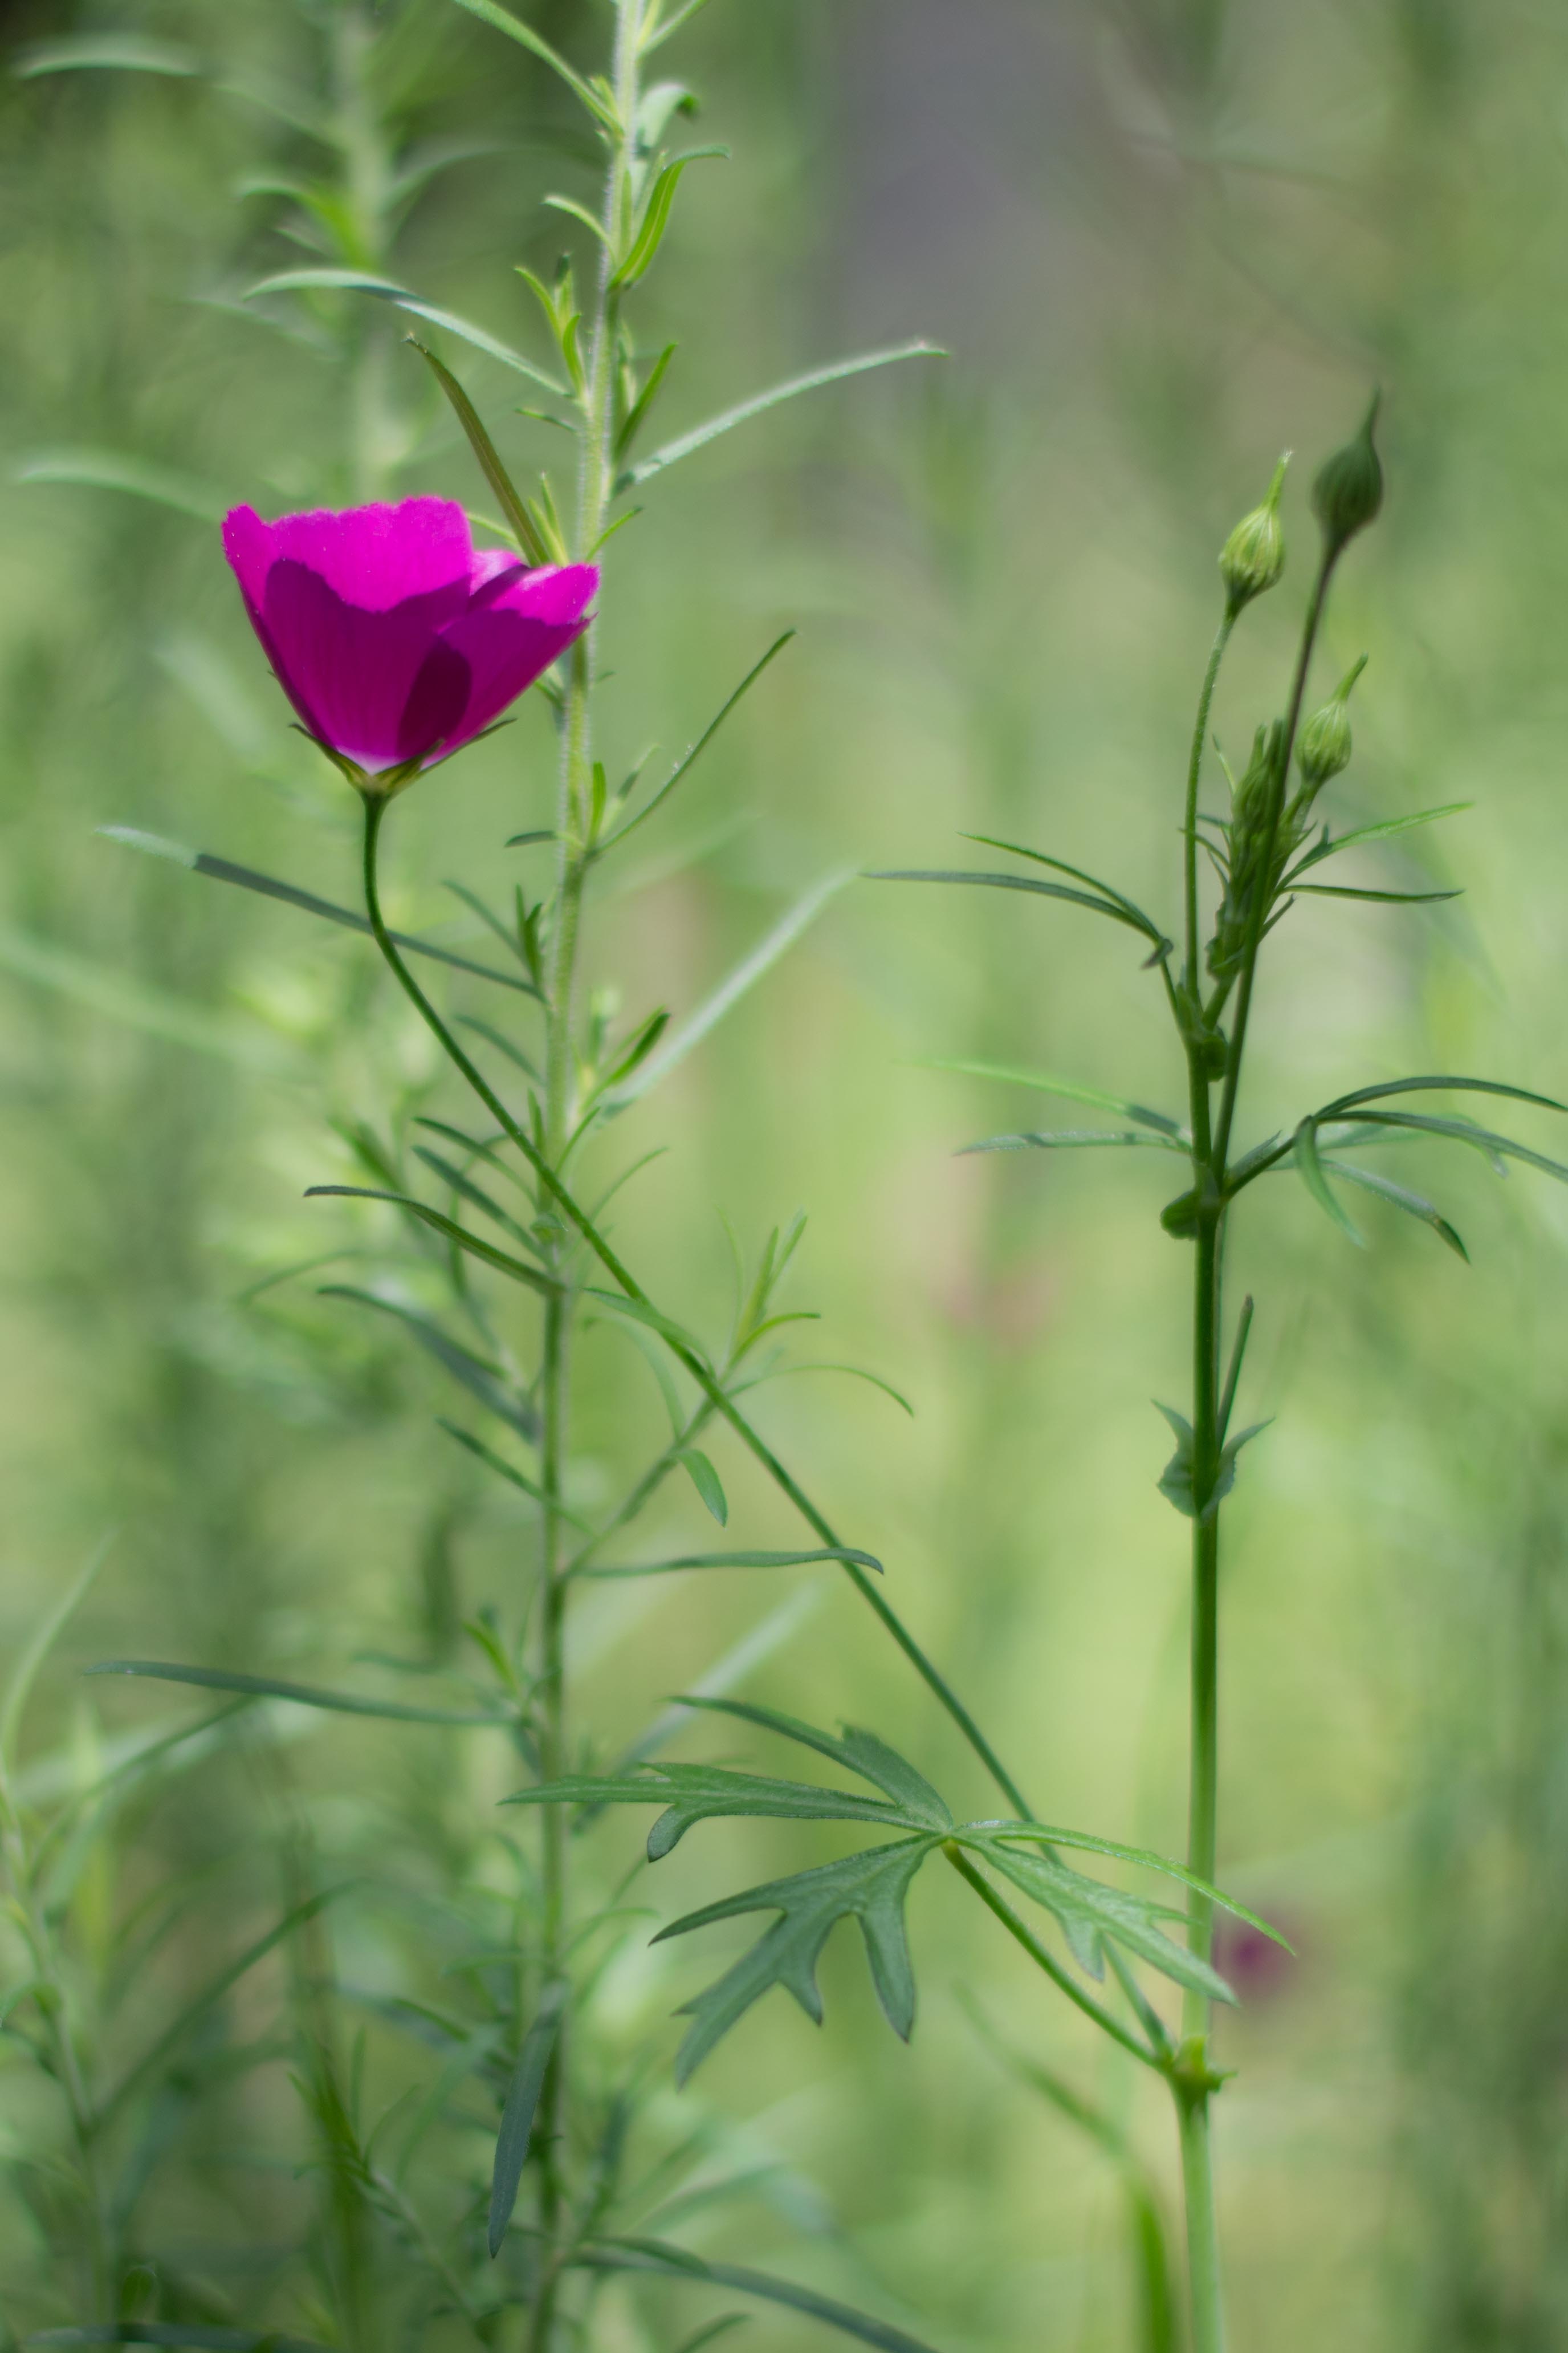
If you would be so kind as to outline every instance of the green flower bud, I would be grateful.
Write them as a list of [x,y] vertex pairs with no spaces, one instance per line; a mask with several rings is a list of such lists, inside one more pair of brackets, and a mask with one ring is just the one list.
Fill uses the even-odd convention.
[[1355,534],[1373,521],[1381,507],[1384,491],[1383,470],[1372,438],[1382,399],[1379,392],[1373,396],[1360,433],[1324,463],[1312,487],[1311,504],[1324,533],[1326,557],[1331,561]]
[[1314,794],[1347,766],[1352,755],[1352,736],[1347,710],[1349,695],[1366,664],[1366,655],[1360,658],[1338,687],[1332,698],[1305,723],[1299,741],[1298,760],[1302,779],[1309,794]]
[[1285,544],[1278,510],[1289,455],[1289,451],[1280,458],[1263,503],[1238,522],[1224,545],[1218,560],[1226,594],[1228,614],[1233,620],[1247,603],[1277,585],[1285,565]]

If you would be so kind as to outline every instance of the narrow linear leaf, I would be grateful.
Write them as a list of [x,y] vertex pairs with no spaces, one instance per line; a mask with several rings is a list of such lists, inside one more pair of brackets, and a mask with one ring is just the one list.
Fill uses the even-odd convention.
[[1427,1224],[1449,1248],[1468,1264],[1468,1253],[1458,1231],[1425,1198],[1380,1176],[1333,1157],[1330,1164],[1337,1176],[1345,1180],[1356,1184]]
[[84,448],[38,451],[16,466],[12,479],[23,483],[55,483],[118,491],[163,506],[205,523],[220,522],[231,501],[219,488],[177,470],[110,450]]
[[1284,887],[1290,887],[1296,875],[1344,849],[1388,839],[1468,809],[1475,804],[1462,801],[1368,825],[1336,838],[1329,838],[1316,845],[1300,859],[1291,875],[1286,876]]
[[428,1147],[417,1145],[413,1147],[414,1155],[458,1196],[491,1219],[525,1248],[532,1251],[532,1240],[516,1219],[463,1170]]
[[1054,857],[1011,842],[986,836],[969,835],[964,837],[983,846],[993,847],[1065,874],[1099,893],[1122,909],[1127,916],[1152,939],[1163,941],[1163,936],[1152,921],[1137,904],[1113,886],[1089,873]]
[[557,74],[598,123],[611,131],[616,127],[613,109],[582,76],[578,75],[539,33],[498,4],[498,0],[458,0],[468,12],[529,49]]
[[523,1398],[505,1388],[500,1368],[484,1362],[454,1340],[431,1320],[395,1301],[349,1285],[321,1286],[319,1296],[342,1299],[396,1317],[417,1341],[469,1394],[531,1443],[537,1443],[541,1433],[538,1417]]
[[1422,892],[1404,892],[1330,885],[1319,885],[1293,881],[1283,886],[1296,895],[1324,895],[1346,900],[1404,904],[1429,903],[1455,899],[1463,894],[1458,889]]
[[543,1295],[555,1295],[563,1289],[558,1280],[483,1240],[464,1226],[411,1197],[381,1189],[324,1184],[307,1188],[304,1198],[348,1198],[379,1201],[400,1208],[464,1250],[510,1276],[514,1281]]
[[435,1709],[375,1700],[273,1677],[156,1661],[128,1659],[101,1662],[83,1671],[89,1676],[118,1674],[232,1692],[250,1697],[277,1699],[316,1709],[374,1718],[456,1726],[504,1725],[509,1719],[494,1713]]
[[743,1394],[748,1389],[782,1377],[822,1372],[840,1373],[867,1382],[885,1394],[911,1419],[916,1418],[916,1409],[909,1398],[883,1377],[863,1367],[842,1362],[812,1360],[774,1366],[750,1381],[733,1385],[731,1395]]
[[716,1029],[741,998],[780,960],[810,926],[821,911],[854,877],[847,870],[826,877],[801,898],[699,1007],[669,1032],[633,1075],[606,1096],[605,1107],[607,1113],[616,1113],[656,1086]]
[[594,1300],[599,1305],[655,1331],[678,1347],[687,1351],[706,1362],[706,1356],[696,1338],[680,1325],[642,1300],[585,1285],[582,1295]]
[[1088,1148],[1163,1148],[1188,1157],[1189,1147],[1170,1135],[1133,1131],[1064,1131],[1024,1132],[984,1138],[960,1149],[958,1156],[984,1152],[1032,1149],[1056,1150]]
[[[629,489],[665,470],[735,427],[798,396],[868,371],[912,358],[946,356],[940,348],[920,339],[904,344],[848,358],[782,383],[731,407],[673,440],[619,476],[617,489]],[[474,0],[463,0],[463,5],[474,5]]]
[[515,2205],[541,2093],[567,2001],[569,1988],[563,1980],[546,1989],[538,2010],[524,2037],[504,2106],[497,2141],[488,2221],[488,2250],[492,2261],[498,2256]]
[[469,320],[426,302],[396,283],[367,273],[345,269],[312,268],[288,271],[270,276],[247,289],[245,299],[279,292],[334,289],[368,293],[449,332],[474,348],[542,386],[555,396],[564,396],[566,388],[524,356]]
[[47,1612],[28,1641],[24,1645],[7,1680],[0,1704],[0,1769],[14,1762],[17,1736],[26,1707],[37,1677],[70,1620],[100,1576],[113,1540],[111,1535],[101,1539],[52,1609]]
[[1496,1082],[1465,1076],[1419,1075],[1365,1088],[1340,1097],[1313,1114],[1320,1125],[1360,1105],[1407,1092],[1453,1091],[1492,1093],[1528,1104],[1568,1114],[1568,1105],[1555,1099]]
[[610,242],[602,221],[582,203],[569,196],[558,194],[549,194],[542,199],[543,205],[574,220],[589,230],[598,243],[609,253]]
[[93,34],[27,47],[14,60],[11,69],[16,78],[26,79],[64,71],[100,69],[146,72],[172,78],[192,78],[203,72],[202,61],[191,52],[165,43],[142,38],[133,34]]
[[1324,1173],[1317,1145],[1315,1121],[1308,1119],[1302,1121],[1296,1131],[1293,1148],[1296,1166],[1308,1191],[1325,1213],[1357,1247],[1365,1248],[1364,1239],[1335,1197]]
[[615,274],[612,284],[624,290],[635,286],[650,268],[661,246],[681,176],[689,164],[699,160],[729,159],[729,150],[721,146],[710,146],[673,159],[661,169],[649,194],[634,242]]
[[800,1551],[744,1551],[687,1555],[644,1564],[584,1567],[570,1573],[579,1578],[611,1579],[637,1578],[679,1571],[708,1569],[770,1569],[834,1561],[856,1563],[879,1574],[884,1573],[882,1564],[867,1553],[845,1548]]
[[1045,881],[1033,877],[1007,873],[962,870],[897,870],[870,871],[866,879],[974,885],[1046,895],[1095,911],[1153,941],[1163,953],[1172,944],[1143,918],[1118,902],[1072,886]]
[[1108,1111],[1186,1144],[1186,1131],[1178,1121],[1135,1102],[1055,1076],[988,1062],[964,1060],[926,1059],[918,1066],[1026,1087]]
[[[1384,1112],[1375,1115],[1375,1123],[1382,1127],[1433,1135],[1461,1142],[1486,1154],[1515,1159],[1563,1182],[1568,1182],[1568,1167],[1505,1136],[1464,1120],[1399,1112]],[[1366,1115],[1353,1113],[1339,1114],[1348,1125]]]
[[721,1479],[711,1461],[700,1450],[687,1447],[679,1450],[677,1458],[686,1469],[700,1497],[713,1519],[721,1526],[728,1525],[728,1503]]
[[550,552],[528,506],[513,484],[476,408],[459,381],[427,346],[410,335],[408,340],[427,364],[457,417],[486,480],[500,503],[518,544],[532,565],[542,565],[550,561]]
[[617,459],[625,457],[633,446],[654,406],[679,347],[673,341],[665,346],[654,362],[636,400],[627,413],[616,438],[615,453]]
[[676,765],[668,777],[642,809],[629,818],[598,847],[601,855],[647,821],[691,769],[728,718],[767,668],[798,633],[792,628],[780,635],[747,673],[696,742]]
[[[799,2312],[831,2328],[879,2349],[879,2353],[931,2353],[931,2348],[901,2329],[795,2284],[742,2267],[708,2262],[703,2272],[709,2283]],[[612,2242],[588,2244],[571,2259],[575,2267],[595,2270],[646,2270],[678,2278],[690,2270],[672,2253],[657,2252],[646,2242],[637,2250]]]
[[[98,832],[123,846],[177,863],[195,872],[277,900],[321,919],[368,936],[373,930],[366,917],[289,884],[206,852],[197,852],[132,828],[105,825]],[[395,932],[389,934],[400,948],[538,998],[540,992],[529,981],[505,971],[486,965],[410,934]]]

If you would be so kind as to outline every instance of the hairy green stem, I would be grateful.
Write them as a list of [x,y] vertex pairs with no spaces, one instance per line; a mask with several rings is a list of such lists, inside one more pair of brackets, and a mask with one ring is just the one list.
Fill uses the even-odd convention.
[[[557,871],[545,994],[544,1155],[552,1171],[563,1168],[574,1136],[577,976],[583,905],[592,851],[594,631],[589,629],[569,656],[563,721],[557,818]],[[597,287],[587,331],[589,367],[580,407],[582,432],[574,555],[586,562],[598,545],[611,493],[618,309],[614,259],[623,246],[635,153],[638,104],[637,46],[642,0],[617,0],[613,76],[616,120],[605,175]],[[568,1769],[568,1729],[565,1641],[569,1578],[564,1573],[562,1499],[570,1443],[571,1370],[575,1304],[565,1236],[551,1249],[550,1266],[561,1286],[546,1303],[540,1385],[542,1496],[539,1665],[540,1765],[542,1778],[552,1780]],[[529,2341],[531,2353],[550,2353],[562,2266],[564,2194],[562,2161],[567,2140],[569,2019],[563,2017],[551,2052],[541,2095],[541,2249]],[[561,1974],[567,1927],[570,1829],[563,1809],[541,1809],[542,1916],[541,1964],[545,1985]]]

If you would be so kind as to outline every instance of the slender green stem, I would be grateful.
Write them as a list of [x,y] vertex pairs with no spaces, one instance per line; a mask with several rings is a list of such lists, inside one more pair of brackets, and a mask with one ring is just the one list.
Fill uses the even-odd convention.
[[1184,830],[1184,856],[1185,957],[1183,976],[1189,997],[1195,998],[1200,983],[1200,963],[1197,821],[1200,778],[1210,712],[1219,671],[1237,616],[1228,601],[1212,648],[1199,699],[1189,756]]
[[1193,2095],[1177,2087],[1177,2104],[1186,2224],[1192,2353],[1223,2353],[1224,2329],[1217,2225],[1214,2194],[1207,2089]]
[[950,1840],[942,1846],[944,1856],[1021,1947],[1068,1999],[1131,2055],[1151,2067],[1159,2067],[1159,2060],[1145,2045],[1080,1987],[1076,1978],[1048,1952],[958,1845]]
[[[574,1137],[577,976],[583,905],[592,851],[592,691],[595,666],[593,631],[578,640],[569,658],[562,732],[557,822],[557,871],[546,982],[543,1154],[552,1172],[563,1168]],[[589,371],[583,398],[575,555],[584,561],[598,544],[611,493],[615,375],[618,323],[613,256],[623,244],[638,110],[637,38],[642,0],[617,0],[613,79],[616,119],[605,177],[598,280],[588,332]],[[558,1778],[569,1761],[565,1641],[569,1581],[563,1558],[562,1499],[569,1447],[574,1294],[568,1282],[566,1237],[551,1251],[551,1270],[562,1284],[546,1304],[540,1385],[542,1511],[539,1643],[540,1767],[544,1778]],[[530,2336],[531,2353],[550,2353],[560,2277],[564,2197],[562,2162],[568,2127],[568,2021],[563,2019],[552,2050],[541,2094],[541,2257]],[[542,1808],[541,1964],[546,1984],[560,1975],[567,1930],[569,1827],[563,1809]]]

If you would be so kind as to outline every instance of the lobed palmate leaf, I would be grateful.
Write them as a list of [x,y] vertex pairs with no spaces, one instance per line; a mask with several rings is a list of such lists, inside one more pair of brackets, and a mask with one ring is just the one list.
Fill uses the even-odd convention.
[[773,1909],[780,1915],[763,1936],[712,1986],[681,2008],[693,2022],[677,2056],[676,2075],[683,2084],[721,2037],[761,1996],[776,1985],[784,1986],[816,2023],[824,2015],[815,1971],[822,1947],[838,1920],[853,1916],[860,1926],[874,1984],[884,2015],[901,2038],[908,2039],[914,2022],[915,1984],[903,1914],[910,1886],[918,1870],[941,1841],[941,1834],[929,1832],[870,1849],[824,1866],[756,1887],[689,1914],[660,1932],[658,1942],[731,1917]]
[[956,1824],[942,1797],[917,1769],[873,1734],[850,1726],[837,1735],[748,1702],[690,1698],[681,1705],[708,1707],[806,1746],[882,1791],[880,1798],[707,1766],[645,1766],[628,1772],[566,1777],[516,1793],[510,1803],[657,1804],[662,1809],[647,1842],[649,1861],[661,1860],[695,1822],[745,1815],[782,1820],[864,1821],[905,1834],[841,1860],[748,1889],[686,1915],[661,1932],[661,1939],[762,1910],[778,1915],[772,1926],[711,1987],[683,2007],[693,2021],[677,2061],[682,2081],[761,1995],[781,1985],[819,2022],[823,2011],[815,1972],[826,1938],[842,1918],[858,1921],[881,2007],[897,2031],[907,2038],[914,2020],[915,1988],[903,1915],[909,1888],[925,1860],[936,1850],[966,1849],[1054,1915],[1081,1968],[1101,1975],[1108,1944],[1146,1962],[1177,1983],[1215,1999],[1235,2000],[1215,1971],[1167,1935],[1163,1923],[1185,1917],[1173,1908],[1101,1883],[1065,1865],[1049,1849],[1066,1844],[1160,1869],[1250,1920],[1255,1916],[1182,1867],[1138,1849],[1019,1820]]

